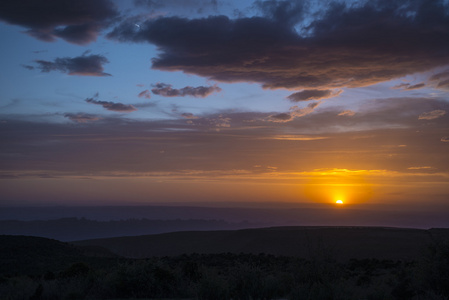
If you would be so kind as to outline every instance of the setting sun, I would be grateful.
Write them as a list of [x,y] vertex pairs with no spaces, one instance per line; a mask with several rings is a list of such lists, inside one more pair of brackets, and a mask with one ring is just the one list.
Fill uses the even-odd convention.
[[338,200],[337,199],[336,204],[343,204],[343,201],[342,200]]

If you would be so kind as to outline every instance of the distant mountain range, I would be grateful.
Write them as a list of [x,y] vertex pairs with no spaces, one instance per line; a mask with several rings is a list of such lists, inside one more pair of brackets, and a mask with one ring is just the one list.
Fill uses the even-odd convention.
[[178,231],[222,230],[228,230],[257,227],[257,225],[246,222],[233,223],[220,220],[200,220],[196,219],[186,220],[159,220],[137,219],[102,221],[89,220],[84,218],[61,218],[63,219],[26,221],[8,220],[0,221],[0,234],[7,235],[21,235],[43,237],[55,239],[62,241],[72,241],[89,239],[139,235],[164,233]]
[[156,256],[173,256],[196,253],[249,253],[256,254],[261,253],[277,255],[302,257],[308,259],[317,256],[327,256],[333,259],[341,260],[370,258],[400,260],[414,259],[420,256],[425,248],[436,240],[449,240],[449,229],[432,229],[428,230],[373,227],[275,227],[269,228],[217,231],[208,231],[176,232],[163,234],[90,240],[74,242],[73,244],[79,246],[92,246],[103,247],[120,256],[135,258],[142,258]]

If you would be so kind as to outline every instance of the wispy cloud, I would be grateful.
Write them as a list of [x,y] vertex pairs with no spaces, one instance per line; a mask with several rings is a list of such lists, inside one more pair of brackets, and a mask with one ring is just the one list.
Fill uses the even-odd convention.
[[63,116],[73,121],[79,123],[84,123],[96,121],[101,119],[101,118],[95,115],[83,113],[79,113],[75,114],[71,113],[67,113]]
[[181,116],[186,119],[197,119],[200,118],[196,116],[191,113],[182,113]]
[[98,105],[100,105],[104,108],[111,111],[122,112],[132,112],[138,110],[133,105],[129,105],[120,103],[104,101],[97,100],[95,99],[99,97],[98,92],[93,98],[89,98],[85,99],[86,102]]
[[339,113],[338,112],[338,116],[354,116],[355,114],[355,112],[351,110],[345,110],[343,111]]
[[437,88],[444,89],[449,89],[449,70],[445,70],[445,71],[437,73],[430,77],[429,81],[434,83],[435,84]]
[[175,89],[169,84],[162,83],[158,83],[152,86],[155,87],[151,90],[154,94],[166,97],[183,97],[187,96],[203,98],[206,97],[215,92],[220,92],[222,89],[215,85],[206,87],[206,86],[193,87],[189,86],[179,89]]
[[283,113],[272,115],[269,116],[267,120],[271,122],[283,123],[292,121],[296,118],[302,117],[309,114],[313,112],[316,107],[322,103],[320,102],[309,103],[305,108],[300,108],[297,106],[290,107],[290,112],[288,113]]
[[283,140],[296,141],[311,141],[327,139],[330,137],[319,136],[305,135],[275,135],[277,136],[264,137],[260,139],[264,139]]
[[422,113],[418,118],[420,120],[431,120],[439,118],[445,115],[446,113],[446,111],[444,110],[432,110],[434,111],[426,112]]
[[424,83],[420,83],[412,85],[408,83],[401,83],[401,84],[394,86],[393,89],[411,90],[421,89],[422,88],[426,87],[426,84]]
[[145,90],[141,92],[138,95],[139,98],[144,98],[149,99],[151,98],[151,94],[149,90]]

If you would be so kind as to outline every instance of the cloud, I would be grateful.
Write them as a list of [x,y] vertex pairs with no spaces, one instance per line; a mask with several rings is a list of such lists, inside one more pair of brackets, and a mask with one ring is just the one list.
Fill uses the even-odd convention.
[[316,102],[308,104],[306,107],[302,108],[297,107],[299,106],[294,106],[290,108],[290,112],[288,113],[283,113],[274,115],[270,115],[267,120],[271,122],[283,123],[292,121],[296,118],[302,117],[309,114],[313,112],[314,110],[321,102]]
[[318,100],[325,99],[337,96],[341,94],[343,90],[332,91],[334,90],[304,90],[290,95],[287,97],[290,101],[295,102],[314,100]]
[[421,89],[422,88],[426,86],[426,84],[424,83],[417,83],[419,84],[412,85],[408,83],[401,83],[401,84],[394,86],[393,89],[411,90]]
[[432,167],[428,166],[423,166],[421,167],[410,167],[406,169],[411,170],[419,170],[428,169],[432,169]]
[[446,80],[442,81],[441,81],[437,84],[437,88],[448,89],[449,89],[449,79]]
[[218,118],[212,120],[212,122],[216,127],[221,128],[227,128],[231,127],[231,125],[230,123],[232,119],[229,117],[224,117],[223,115],[219,115]]
[[112,75],[104,72],[103,64],[108,63],[107,58],[101,55],[84,55],[72,58],[67,57],[61,58],[57,58],[53,61],[38,60],[34,61],[38,64],[37,68],[41,70],[41,72],[59,71],[70,75],[87,76],[110,76]]
[[81,0],[73,1],[47,0],[43,1],[25,0],[17,1],[0,1],[0,20],[10,24],[22,26],[28,29],[25,33],[40,40],[48,42],[54,41],[59,37],[70,43],[82,45],[95,41],[100,31],[109,25],[118,15],[116,8],[112,1],[108,0]]
[[161,53],[152,60],[152,68],[167,71],[181,71],[225,82],[260,82],[264,88],[327,89],[346,87],[361,87],[402,77],[408,74],[426,71],[445,64],[449,59],[449,38],[449,19],[448,6],[442,1],[391,1],[377,0],[355,5],[333,1],[317,14],[308,14],[296,5],[288,5],[284,2],[272,2],[265,6],[265,15],[257,17],[231,19],[225,16],[211,16],[199,19],[191,19],[168,16],[150,19],[142,23],[138,31],[132,21],[125,21],[108,34],[109,38],[124,42],[149,43],[156,45]]
[[447,136],[445,136],[441,138],[440,141],[443,142],[449,142],[449,137]]
[[79,123],[84,123],[96,121],[100,119],[98,116],[89,114],[81,113],[74,114],[72,113],[67,113],[63,116],[73,121]]
[[339,113],[338,112],[338,116],[354,116],[355,114],[355,112],[351,110],[345,110],[343,111]]
[[177,0],[135,0],[134,4],[139,7],[144,6],[154,10],[162,11],[162,13],[181,13],[185,15],[190,16],[193,14],[212,14],[217,12],[218,7],[222,1],[212,0],[185,0],[181,1]]
[[446,111],[444,110],[432,110],[434,111],[426,112],[422,113],[418,118],[420,120],[431,120],[436,119],[440,117],[441,117],[446,114]]
[[84,100],[87,101],[85,102],[103,106],[103,108],[104,108],[111,111],[122,112],[132,112],[138,110],[132,105],[127,105],[125,104],[112,102],[95,100],[95,98],[98,98],[98,93],[92,98],[88,98]]
[[433,83],[436,88],[442,89],[444,90],[449,89],[449,70],[445,70],[435,74],[429,78],[429,82]]
[[285,122],[289,122],[293,120],[293,118],[291,114],[289,113],[279,113],[281,114],[277,114],[269,116],[269,117],[268,121],[275,122],[283,123]]
[[189,96],[203,98],[208,96],[214,92],[218,92],[222,89],[216,86],[217,85],[206,87],[205,86],[193,87],[187,86],[183,88],[179,89],[172,89],[172,85],[163,83],[156,83],[151,91],[155,94],[165,97],[180,97]]
[[181,116],[186,119],[197,119],[200,118],[196,116],[191,113],[182,113]]
[[275,136],[261,138],[264,139],[282,140],[297,141],[311,141],[327,139],[330,137],[319,136],[303,135],[277,135]]
[[145,90],[141,92],[138,95],[138,97],[143,98],[149,99],[151,98],[151,94],[149,90]]
[[21,66],[29,70],[34,70],[35,68],[35,67],[30,65],[26,65],[22,64]]

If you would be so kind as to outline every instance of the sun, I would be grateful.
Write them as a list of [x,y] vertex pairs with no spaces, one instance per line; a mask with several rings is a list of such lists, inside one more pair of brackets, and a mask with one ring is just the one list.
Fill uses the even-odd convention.
[[343,204],[343,201],[342,200],[338,200],[337,199],[336,204]]

